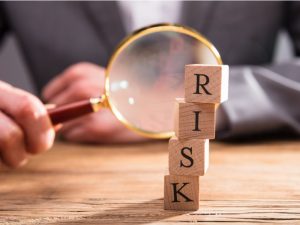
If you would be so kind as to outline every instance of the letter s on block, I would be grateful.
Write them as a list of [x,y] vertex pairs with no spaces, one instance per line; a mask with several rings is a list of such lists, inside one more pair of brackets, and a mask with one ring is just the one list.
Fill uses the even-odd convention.
[[186,167],[188,168],[193,166],[194,162],[193,158],[185,153],[185,149],[186,150],[190,152],[190,155],[192,155],[192,147],[185,147],[181,149],[181,155],[189,161],[189,164],[184,164],[182,160],[180,160],[180,167]]

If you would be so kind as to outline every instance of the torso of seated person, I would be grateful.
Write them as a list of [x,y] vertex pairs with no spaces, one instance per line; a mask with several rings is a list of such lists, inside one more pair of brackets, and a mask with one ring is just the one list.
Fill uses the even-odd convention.
[[[70,65],[83,61],[91,62],[105,67],[111,54],[116,46],[128,32],[124,23],[122,9],[119,2],[5,2],[1,4],[3,28],[2,34],[6,31],[11,32],[16,36],[34,80],[40,90],[52,78]],[[288,10],[294,11],[298,9],[284,2],[181,2],[179,15],[174,17],[177,21],[171,21],[192,27],[208,38],[218,49],[225,64],[233,65],[253,65],[271,63],[273,55],[274,46],[278,32],[284,27]],[[166,16],[166,21],[161,22],[169,22]]]

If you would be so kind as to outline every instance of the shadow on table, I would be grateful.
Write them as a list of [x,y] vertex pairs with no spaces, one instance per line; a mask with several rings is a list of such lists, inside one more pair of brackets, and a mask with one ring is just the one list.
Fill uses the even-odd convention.
[[145,224],[157,222],[172,218],[182,215],[190,213],[186,211],[172,211],[163,209],[163,199],[156,199],[151,201],[136,203],[131,202],[129,203],[110,203],[111,209],[105,210],[105,211],[88,215],[82,215],[83,213],[82,211],[78,212],[83,216],[80,216],[66,220],[59,220],[54,223],[48,223],[53,225],[66,224],[114,224],[114,225],[121,224]]

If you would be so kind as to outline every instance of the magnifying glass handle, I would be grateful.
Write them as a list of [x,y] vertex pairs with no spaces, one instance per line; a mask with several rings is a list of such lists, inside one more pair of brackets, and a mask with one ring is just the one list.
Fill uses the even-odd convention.
[[59,106],[55,108],[48,109],[48,113],[50,118],[53,125],[55,125],[71,120],[90,113],[98,111],[99,107],[99,103],[103,101],[101,99],[100,97],[98,98],[93,98],[76,102],[60,106]]

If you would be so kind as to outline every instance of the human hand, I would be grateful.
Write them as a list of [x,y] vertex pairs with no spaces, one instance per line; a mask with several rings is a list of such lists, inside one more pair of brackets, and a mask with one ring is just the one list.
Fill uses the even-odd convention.
[[[94,64],[88,63],[79,63],[68,68],[51,81],[44,89],[42,94],[45,100],[49,103],[59,105],[87,99],[92,97],[96,97],[104,93],[104,79],[105,69]],[[145,140],[145,139],[126,129],[115,117],[108,109],[103,109],[96,113],[93,113],[65,123],[60,131],[59,131],[66,140],[76,142],[99,143],[117,143],[137,141]]]
[[1,161],[9,167],[18,167],[26,163],[30,154],[36,154],[45,151],[51,147],[54,141],[55,133],[45,107],[36,97],[22,90],[15,88],[4,82],[0,81],[0,145]]

